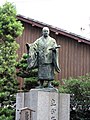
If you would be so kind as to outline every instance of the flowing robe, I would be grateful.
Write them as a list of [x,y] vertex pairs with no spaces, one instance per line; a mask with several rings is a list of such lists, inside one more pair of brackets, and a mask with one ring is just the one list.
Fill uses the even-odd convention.
[[58,64],[58,55],[57,50],[55,51],[54,56],[53,58],[53,51],[49,49],[57,47],[57,45],[55,39],[54,39],[49,36],[46,38],[45,38],[42,36],[33,43],[34,49],[37,53],[37,59],[38,63],[37,61],[38,67],[38,79],[41,80],[49,80],[47,81],[55,79],[54,78],[54,68],[57,72],[58,71],[60,70]]

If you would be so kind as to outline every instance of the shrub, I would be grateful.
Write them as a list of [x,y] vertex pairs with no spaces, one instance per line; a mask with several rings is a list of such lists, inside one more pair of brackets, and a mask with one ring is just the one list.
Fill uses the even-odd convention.
[[90,76],[88,73],[86,76],[82,76],[75,79],[76,78],[71,78],[67,80],[63,80],[65,81],[65,85],[61,86],[60,85],[59,92],[67,93],[71,94],[71,102],[70,106],[71,110],[71,115],[70,119],[73,120],[90,120]]
[[16,78],[16,69],[15,67],[17,58],[17,54],[16,52],[19,46],[16,42],[15,39],[17,37],[20,35],[21,35],[23,29],[22,25],[18,20],[17,22],[16,15],[16,11],[15,6],[8,2],[7,2],[2,6],[0,8],[0,106],[0,120],[13,120],[14,118],[14,111],[15,113],[13,106],[14,108],[15,100],[15,95],[17,91],[18,87],[17,88],[18,84]]

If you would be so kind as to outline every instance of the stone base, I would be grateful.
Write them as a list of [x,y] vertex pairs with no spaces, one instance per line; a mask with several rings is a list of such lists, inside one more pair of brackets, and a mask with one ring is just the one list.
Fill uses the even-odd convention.
[[31,117],[32,119],[30,120],[69,120],[70,112],[70,95],[68,94],[64,94],[56,92],[52,91],[54,92],[49,91],[51,92],[40,90],[36,89],[32,89],[31,91],[30,89],[30,92],[23,93],[19,93],[17,94],[16,105],[16,120],[20,120],[20,113],[19,115],[20,111],[18,111],[22,108],[27,107],[35,111],[36,112],[32,112]]

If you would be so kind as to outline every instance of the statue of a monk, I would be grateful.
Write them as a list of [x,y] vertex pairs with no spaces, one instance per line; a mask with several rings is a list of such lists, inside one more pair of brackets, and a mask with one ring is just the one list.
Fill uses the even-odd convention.
[[[57,70],[55,71],[60,72],[60,70],[58,62],[58,52],[57,48],[61,47],[59,46],[57,46],[56,40],[53,38],[49,36],[49,29],[48,27],[44,27],[42,30],[42,36],[33,43],[31,44],[27,44],[27,49],[29,54],[31,52],[32,55],[34,52],[34,57],[35,63],[30,66],[30,63],[28,67],[31,68],[29,67],[33,68],[35,64],[36,67],[37,65],[38,71],[38,79],[40,82],[40,86],[38,87],[43,88],[43,85],[44,81],[48,81],[48,87],[50,88],[54,87],[51,85],[51,81],[54,80],[54,71]],[[31,51],[29,50],[29,46],[30,46],[34,49]],[[28,64],[29,63],[32,61],[28,60]]]

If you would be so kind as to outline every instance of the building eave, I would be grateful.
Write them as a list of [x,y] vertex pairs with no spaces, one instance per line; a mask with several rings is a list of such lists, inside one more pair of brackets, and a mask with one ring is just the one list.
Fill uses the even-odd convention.
[[78,42],[82,42],[90,45],[90,39],[85,38],[81,36],[67,31],[53,26],[51,25],[46,24],[42,22],[29,18],[22,15],[17,15],[17,19],[24,22],[31,24],[32,26],[36,26],[42,28],[46,26],[49,27],[50,31],[54,32],[57,36],[58,34],[63,35],[78,41]]

